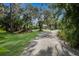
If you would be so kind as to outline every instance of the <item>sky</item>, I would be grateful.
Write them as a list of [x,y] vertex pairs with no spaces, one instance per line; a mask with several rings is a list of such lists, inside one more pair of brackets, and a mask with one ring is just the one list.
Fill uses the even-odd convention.
[[[47,9],[48,8],[47,4],[39,3],[32,3],[32,6],[37,7],[42,7],[43,9]],[[25,3],[22,3],[21,6],[23,9],[25,7]],[[6,3],[3,5],[9,6],[10,4],[11,3]]]

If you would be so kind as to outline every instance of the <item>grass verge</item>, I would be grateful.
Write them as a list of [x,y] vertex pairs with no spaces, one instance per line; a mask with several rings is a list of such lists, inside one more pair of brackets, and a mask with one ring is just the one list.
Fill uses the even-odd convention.
[[34,31],[35,32],[25,33],[17,34],[13,34],[5,32],[0,32],[0,55],[5,56],[9,56],[7,55],[11,56],[15,56],[20,55],[25,47],[27,47],[28,43],[32,40],[37,36],[38,32]]

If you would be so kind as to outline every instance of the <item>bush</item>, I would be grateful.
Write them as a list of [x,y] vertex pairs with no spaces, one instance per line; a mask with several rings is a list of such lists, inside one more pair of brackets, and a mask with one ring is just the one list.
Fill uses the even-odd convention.
[[68,23],[64,22],[66,23],[62,23],[60,26],[61,31],[59,32],[59,36],[64,40],[70,43],[68,44],[72,47],[78,47],[79,43],[79,29],[77,29],[77,28],[74,24]]

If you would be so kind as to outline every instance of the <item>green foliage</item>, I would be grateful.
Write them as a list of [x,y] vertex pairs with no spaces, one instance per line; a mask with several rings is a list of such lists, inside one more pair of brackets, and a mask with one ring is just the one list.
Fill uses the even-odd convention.
[[[28,28],[31,28],[31,17],[32,15],[29,13],[29,14],[28,13],[25,13],[26,14],[26,16],[24,16],[24,13],[26,11],[28,12],[27,10],[23,10],[23,11],[21,11],[22,9],[20,8],[20,4],[12,3],[12,4],[10,4],[10,6],[6,8],[6,6],[3,6],[3,4],[0,4],[1,6],[0,6],[2,8],[1,11],[2,11],[2,14],[0,14],[1,16],[0,16],[0,27],[7,31],[7,32],[11,32],[12,33],[16,32],[16,31],[22,31],[23,32],[23,31],[26,31]],[[20,16],[23,15],[23,19],[20,19]],[[29,16],[30,14],[31,16]],[[9,8],[10,7],[10,8]],[[6,12],[6,13],[5,12]],[[28,14],[28,15],[27,15]]]
[[73,47],[77,47],[79,43],[78,40],[78,36],[76,35],[79,35],[79,33],[74,31],[77,31],[74,26],[74,24],[68,24],[70,25],[67,24],[66,26],[65,22],[63,25],[62,23],[60,30],[61,28],[60,37],[61,35],[63,40],[64,38],[64,40],[69,42],[72,48]]
[[[61,15],[62,13],[61,11],[65,10],[65,12],[64,14],[63,12],[64,16],[63,18],[59,23],[59,29],[61,29],[60,36],[62,36],[63,39],[67,41],[68,41],[72,48],[73,47],[78,47],[79,43],[79,4],[75,4],[74,2],[74,4],[70,3],[71,4],[65,3],[67,4],[63,4],[59,3],[61,4],[52,4],[49,6],[55,10],[58,9],[56,13],[54,14],[55,18],[57,16],[57,18],[60,17],[56,15]],[[61,12],[61,13],[60,14],[60,12]]]
[[[68,41],[69,41],[71,46],[74,47],[78,47],[79,43],[78,40],[79,42],[78,36],[79,38],[79,21],[78,17],[79,13],[78,15],[79,10],[78,12],[79,8],[78,10],[78,4],[68,4],[67,6],[68,8],[66,16],[66,19],[63,20],[65,20],[64,24],[65,22],[65,26],[64,31],[67,37],[66,36],[67,40]],[[74,13],[73,14],[73,12],[74,12]]]

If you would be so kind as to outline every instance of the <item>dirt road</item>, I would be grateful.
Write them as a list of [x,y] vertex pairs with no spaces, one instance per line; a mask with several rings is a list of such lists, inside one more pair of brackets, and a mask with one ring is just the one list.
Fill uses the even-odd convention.
[[58,35],[58,31],[60,30],[52,30],[54,31],[49,31],[40,33],[38,37],[36,37],[36,39],[31,42],[28,47],[26,47],[21,55],[26,56],[72,56],[79,55],[79,51],[76,50],[76,51],[73,49],[72,49],[66,45],[64,41],[60,40],[60,38],[56,35]]

